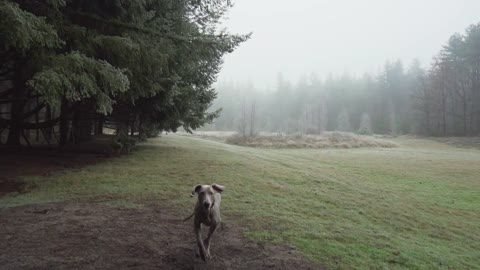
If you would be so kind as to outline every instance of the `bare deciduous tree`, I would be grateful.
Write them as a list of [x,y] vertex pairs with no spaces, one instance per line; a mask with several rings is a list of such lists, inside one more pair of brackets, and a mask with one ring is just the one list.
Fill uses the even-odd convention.
[[254,99],[251,105],[250,116],[250,135],[251,137],[255,136],[255,129],[256,111],[256,103]]

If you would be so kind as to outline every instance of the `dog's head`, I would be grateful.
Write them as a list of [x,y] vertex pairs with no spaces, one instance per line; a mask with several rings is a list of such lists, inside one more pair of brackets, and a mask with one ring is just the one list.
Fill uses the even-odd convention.
[[193,189],[191,196],[198,194],[198,200],[199,204],[204,211],[208,211],[214,206],[215,202],[215,193],[221,193],[224,189],[225,187],[220,185],[214,184],[210,185],[196,185]]

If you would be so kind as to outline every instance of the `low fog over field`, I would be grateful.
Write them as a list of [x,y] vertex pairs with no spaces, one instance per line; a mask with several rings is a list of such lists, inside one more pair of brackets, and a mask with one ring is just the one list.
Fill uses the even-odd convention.
[[227,56],[217,84],[218,98],[214,103],[213,110],[224,108],[219,118],[207,130],[232,130],[252,135],[260,131],[316,134],[326,130],[357,132],[364,134],[419,134],[439,136],[476,135],[480,130],[480,111],[476,110],[480,104],[480,29],[478,12],[480,5],[479,1],[346,1],[324,1],[302,0],[294,3],[286,1],[248,1],[238,1],[230,11],[224,23],[230,30],[243,33],[253,32],[252,37],[235,52]]

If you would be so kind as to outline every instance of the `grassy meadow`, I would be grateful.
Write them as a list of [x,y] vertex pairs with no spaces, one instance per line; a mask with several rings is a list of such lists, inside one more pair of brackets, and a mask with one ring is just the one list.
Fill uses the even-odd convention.
[[227,226],[240,226],[247,236],[258,241],[293,246],[309,258],[333,269],[480,269],[480,150],[456,148],[439,142],[405,137],[394,139],[398,147],[392,148],[325,149],[272,149],[243,147],[186,136],[168,135],[142,144],[131,154],[86,167],[57,173],[49,177],[25,177],[29,192],[0,197],[0,208],[56,201],[94,200],[117,207],[136,208],[153,202],[168,208],[182,218],[191,212],[195,200],[188,196],[194,185],[215,182],[226,186],[222,203],[223,218]]

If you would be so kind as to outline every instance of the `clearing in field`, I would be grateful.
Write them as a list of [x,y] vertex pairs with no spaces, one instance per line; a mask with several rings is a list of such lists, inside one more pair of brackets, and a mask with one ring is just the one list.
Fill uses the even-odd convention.
[[309,148],[313,149],[332,148],[362,148],[367,147],[372,148],[376,147],[387,148],[397,147],[397,144],[390,140],[379,137],[360,135],[348,132],[337,132],[324,132],[319,135],[289,134],[261,132],[254,136],[243,136],[233,132],[195,132],[192,136],[223,142],[230,144],[242,146],[265,148]]
[[[28,193],[11,193],[0,197],[0,238],[0,262],[8,269],[20,268],[24,269],[119,268],[136,267],[144,269],[260,269],[316,269],[324,267],[328,269],[478,269],[480,262],[480,150],[460,149],[439,142],[408,138],[395,138],[396,148],[322,149],[272,149],[244,147],[185,136],[168,135],[141,145],[133,154],[103,161],[95,165],[71,169],[45,176],[23,177]],[[213,260],[204,265],[193,255],[195,247],[191,225],[179,222],[192,211],[194,201],[188,195],[193,185],[214,182],[227,186],[222,201],[223,228],[213,239]]]

